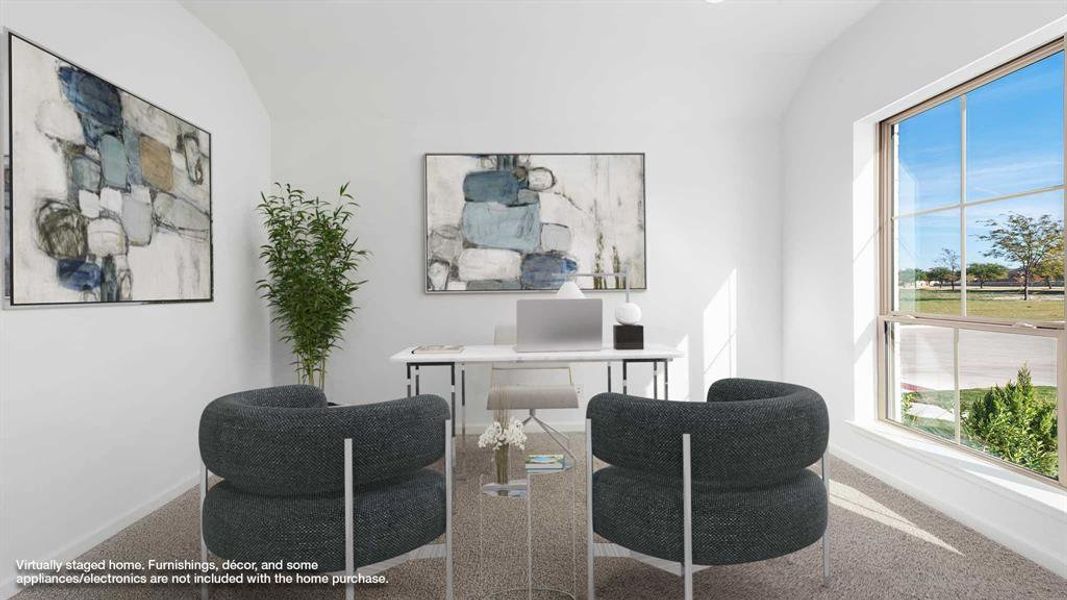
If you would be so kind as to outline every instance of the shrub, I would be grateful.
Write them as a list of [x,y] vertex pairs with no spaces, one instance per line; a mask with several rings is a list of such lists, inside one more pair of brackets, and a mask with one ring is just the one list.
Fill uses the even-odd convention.
[[1054,404],[1038,398],[1032,385],[1031,374],[1026,365],[1019,369],[1016,381],[1009,381],[1003,387],[994,386],[983,395],[972,402],[962,421],[963,432],[986,452],[1050,477],[1057,477],[1057,424]]

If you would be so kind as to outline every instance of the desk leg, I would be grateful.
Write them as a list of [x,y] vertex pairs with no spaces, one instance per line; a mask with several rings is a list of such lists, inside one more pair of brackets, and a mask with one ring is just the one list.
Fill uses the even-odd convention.
[[461,401],[462,423],[461,433],[465,441],[466,434],[466,405],[465,401],[466,397],[466,378],[465,365],[461,363],[460,367],[461,379]]
[[622,362],[622,385],[623,395],[627,395],[628,391],[628,363],[625,359]]
[[653,370],[653,399],[658,399],[658,362],[652,362]]
[[415,394],[420,396],[420,366],[415,364]]
[[664,400],[669,400],[669,363],[668,359],[663,361],[664,367]]
[[610,393],[612,392],[612,366],[610,361],[606,363],[607,365],[607,392]]
[[451,363],[450,368],[450,386],[451,408],[451,436],[454,438],[456,434],[456,367],[455,363]]
[[407,397],[410,398],[412,397],[412,366],[409,362],[406,365],[407,389]]

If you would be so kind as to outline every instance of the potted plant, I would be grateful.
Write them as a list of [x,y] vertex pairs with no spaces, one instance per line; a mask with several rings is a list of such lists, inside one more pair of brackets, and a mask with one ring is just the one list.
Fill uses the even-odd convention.
[[508,464],[509,460],[509,449],[513,446],[523,450],[527,439],[522,422],[516,418],[508,419],[506,413],[498,415],[482,434],[477,445],[481,448],[491,447],[495,453],[493,458],[496,468],[496,484],[504,485],[509,482]]
[[260,255],[267,265],[268,276],[258,282],[258,288],[273,311],[273,322],[278,323],[282,331],[281,340],[289,344],[295,357],[294,365],[300,382],[324,388],[327,360],[332,350],[338,347],[346,325],[356,309],[352,296],[365,282],[354,278],[358,268],[370,253],[358,247],[358,238],[348,236],[348,225],[358,205],[347,191],[348,182],[339,188],[337,203],[328,203],[288,184],[275,183],[272,195],[261,193],[262,200],[257,209],[263,216],[268,239]]

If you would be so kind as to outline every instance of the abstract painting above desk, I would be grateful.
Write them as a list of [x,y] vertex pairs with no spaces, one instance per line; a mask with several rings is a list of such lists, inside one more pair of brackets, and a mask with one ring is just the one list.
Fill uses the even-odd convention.
[[11,219],[12,305],[200,301],[212,299],[210,134],[14,34],[9,34],[12,194]]
[[[644,155],[639,153],[612,154],[426,154],[426,292],[555,290],[574,273],[590,272],[629,273],[631,289],[646,289]],[[623,289],[623,277],[599,277],[576,282],[584,289]]]

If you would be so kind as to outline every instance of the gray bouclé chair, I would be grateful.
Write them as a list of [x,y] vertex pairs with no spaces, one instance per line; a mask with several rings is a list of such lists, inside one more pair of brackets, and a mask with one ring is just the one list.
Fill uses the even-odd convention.
[[[426,547],[439,551],[420,554],[446,558],[446,598],[452,595],[451,526],[451,474],[453,453],[449,409],[443,398],[428,395],[365,405],[329,406],[323,392],[313,386],[295,385],[252,390],[226,395],[211,402],[201,414],[199,444],[204,470],[201,482],[201,553],[244,562],[315,562],[320,572],[373,573],[362,568],[405,556],[445,535],[445,544]],[[208,489],[208,474],[220,476],[223,480]],[[428,467],[444,457],[445,473]],[[347,585],[346,596],[354,595],[354,586]]]
[[[590,400],[587,410],[588,599],[594,598],[593,565],[595,556],[633,557],[683,577],[685,599],[692,599],[692,573],[703,566],[736,564],[764,560],[792,553],[822,540],[823,577],[829,577],[827,540],[828,488],[825,455],[828,437],[828,416],[823,398],[811,389],[785,383],[746,379],[723,379],[710,386],[706,402],[671,402],[617,394],[599,394]],[[593,472],[593,456],[608,465]],[[611,543],[598,545],[593,538],[594,532]],[[808,467],[821,462],[822,478]]]

